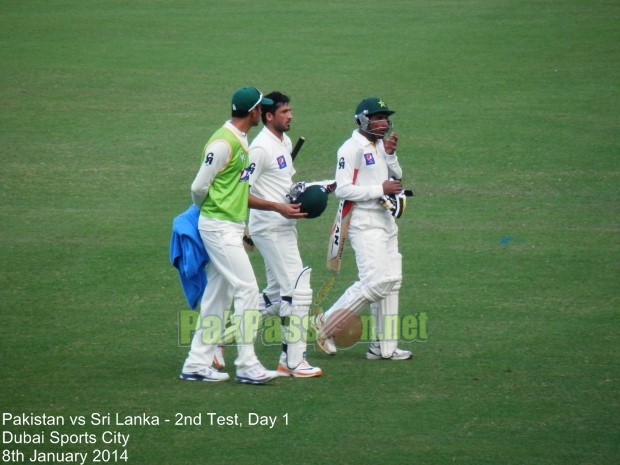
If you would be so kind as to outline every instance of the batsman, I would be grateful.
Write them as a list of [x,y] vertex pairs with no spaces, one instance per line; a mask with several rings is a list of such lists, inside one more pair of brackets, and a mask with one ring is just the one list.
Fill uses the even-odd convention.
[[392,123],[389,117],[394,113],[381,98],[371,97],[360,102],[355,111],[355,121],[358,127],[339,149],[337,154],[336,185],[335,193],[342,201],[332,233],[328,256],[328,267],[338,271],[345,240],[349,241],[354,251],[358,270],[358,281],[351,285],[326,313],[317,315],[312,321],[317,333],[317,346],[330,355],[337,353],[334,337],[344,330],[349,322],[370,305],[376,324],[373,340],[366,355],[369,360],[404,360],[412,358],[412,352],[397,348],[398,332],[392,325],[398,319],[399,305],[399,291],[402,280],[402,258],[398,248],[398,227],[395,219],[403,212],[406,192],[401,185],[402,171],[396,154],[398,135],[392,131]]

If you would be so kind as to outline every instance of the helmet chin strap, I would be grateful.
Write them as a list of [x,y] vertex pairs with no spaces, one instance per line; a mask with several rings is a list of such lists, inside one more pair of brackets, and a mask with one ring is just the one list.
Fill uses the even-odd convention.
[[379,139],[381,139],[388,135],[392,128],[392,120],[386,119],[388,123],[388,130],[384,133],[380,132],[376,132],[377,130],[371,129],[372,121],[365,114],[361,114],[356,116],[356,120],[360,129],[364,132],[373,136]]

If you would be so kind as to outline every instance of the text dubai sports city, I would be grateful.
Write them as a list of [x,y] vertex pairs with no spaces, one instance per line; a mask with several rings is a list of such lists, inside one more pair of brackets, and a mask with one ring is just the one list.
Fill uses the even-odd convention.
[[[64,426],[66,422],[64,416],[53,416],[45,414],[24,414],[14,415],[5,411],[2,416],[3,426]],[[52,431],[47,435],[48,443],[62,446],[69,444],[97,444],[97,435],[86,432],[78,434],[69,434]],[[46,432],[34,433],[28,433],[24,431],[18,433],[5,430],[2,434],[2,444],[46,444]],[[114,418],[116,425],[159,425],[159,418],[144,414],[137,416],[123,416],[116,414]],[[100,434],[101,442],[108,444],[116,444],[126,447],[131,435],[114,431],[106,431]],[[112,425],[111,414],[102,415],[94,412],[90,417],[90,424],[94,426],[103,425]],[[87,424],[86,416],[70,416],[70,424],[83,426]]]

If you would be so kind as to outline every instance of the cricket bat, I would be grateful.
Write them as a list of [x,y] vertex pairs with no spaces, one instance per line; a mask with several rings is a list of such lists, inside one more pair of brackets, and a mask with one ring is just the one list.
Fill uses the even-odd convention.
[[291,153],[291,157],[293,161],[294,161],[298,154],[301,148],[305,142],[305,137],[299,137]]
[[339,205],[333,225],[331,229],[330,238],[328,245],[327,258],[327,268],[334,273],[339,273],[342,262],[342,257],[344,252],[353,204],[351,201],[341,199]]

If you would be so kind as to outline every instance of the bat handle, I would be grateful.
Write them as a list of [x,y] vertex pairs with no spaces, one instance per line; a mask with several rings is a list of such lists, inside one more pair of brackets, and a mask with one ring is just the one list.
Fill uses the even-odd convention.
[[297,141],[291,153],[291,156],[294,161],[296,158],[301,148],[305,141],[305,139],[304,137],[300,137]]

